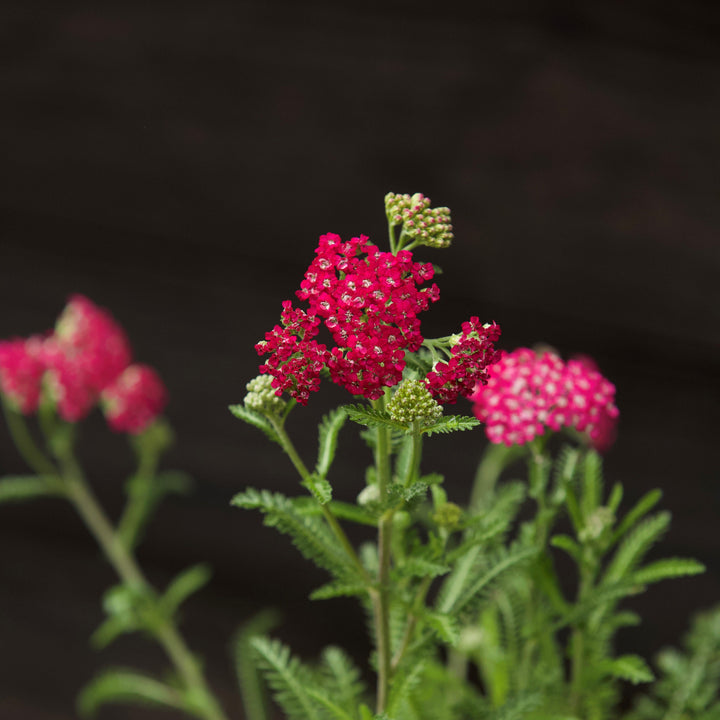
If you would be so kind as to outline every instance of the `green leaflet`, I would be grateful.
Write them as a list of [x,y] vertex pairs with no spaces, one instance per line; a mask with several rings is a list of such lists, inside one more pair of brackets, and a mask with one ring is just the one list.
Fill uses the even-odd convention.
[[322,688],[314,688],[311,671],[296,658],[292,657],[289,649],[278,641],[262,636],[251,638],[250,643],[259,665],[264,672],[267,683],[273,691],[275,700],[291,720],[322,720],[322,715],[316,701],[308,691],[312,688],[322,694]]
[[278,436],[269,420],[259,413],[246,407],[242,404],[229,405],[230,412],[237,418],[259,429],[266,434],[267,437],[274,442],[281,444]]
[[277,528],[281,532],[290,536],[294,544],[305,557],[331,573],[341,582],[356,583],[360,582],[357,570],[324,523],[315,516],[305,514],[297,509],[294,501],[281,494],[249,488],[245,491],[238,494],[232,499],[231,504],[248,509],[257,509],[264,514],[266,525]]
[[240,627],[235,635],[232,646],[238,685],[241,691],[241,697],[246,720],[268,720],[269,716],[268,700],[266,694],[266,690],[256,662],[255,654],[251,645],[252,639],[265,634],[278,624],[279,618],[276,612],[269,610],[265,610],[254,616]]
[[318,456],[315,470],[315,474],[320,480],[325,480],[328,472],[335,456],[339,433],[348,417],[342,406],[325,415],[320,423],[318,435],[319,439],[319,445]]
[[156,679],[132,670],[120,669],[106,670],[90,682],[81,692],[78,698],[78,712],[85,717],[93,716],[102,705],[114,703],[131,703],[157,705],[182,710],[189,710],[188,706],[180,692]]
[[0,502],[16,502],[28,500],[44,496],[63,496],[65,492],[63,482],[59,477],[51,475],[30,475],[26,476],[7,476],[0,478]]
[[209,566],[205,564],[197,564],[183,571],[173,579],[166,589],[159,602],[159,606],[166,617],[172,617],[177,611],[180,605],[191,595],[199,590],[209,582],[212,572]]
[[479,421],[475,417],[471,416],[452,415],[442,417],[439,421],[429,426],[422,428],[422,433],[429,436],[438,433],[446,433],[469,430],[479,425]]
[[618,678],[626,680],[634,684],[645,683],[650,682],[654,680],[654,676],[644,659],[637,655],[633,654],[628,654],[603,662],[602,668],[606,673]]
[[405,432],[407,429],[407,424],[393,420],[387,412],[377,410],[371,407],[359,404],[342,406],[347,415],[353,422],[370,427],[386,427]]

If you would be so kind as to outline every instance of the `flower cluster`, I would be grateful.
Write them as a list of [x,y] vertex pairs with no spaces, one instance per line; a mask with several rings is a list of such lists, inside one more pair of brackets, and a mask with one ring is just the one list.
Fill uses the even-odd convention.
[[[363,236],[344,242],[335,233],[321,236],[314,260],[306,272],[297,296],[309,304],[308,312],[293,307],[290,301],[283,302],[282,325],[276,325],[255,348],[260,355],[270,355],[259,371],[273,375],[272,385],[279,394],[285,390],[300,403],[305,405],[311,391],[317,390],[321,371],[326,367],[332,380],[354,394],[373,400],[382,396],[386,387],[396,385],[401,379],[405,364],[404,351],[417,351],[423,342],[418,315],[440,296],[436,284],[426,288],[417,287],[433,278],[433,265],[414,262],[409,251],[399,251],[396,255],[380,251]],[[322,323],[336,344],[330,349],[315,340]]]
[[506,353],[488,369],[489,377],[486,385],[479,385],[472,397],[476,417],[486,425],[486,433],[491,442],[509,445],[527,443],[545,432],[546,427],[558,432],[563,426],[587,433],[592,443],[599,449],[607,449],[610,425],[614,425],[619,412],[614,403],[615,387],[583,359],[564,362],[555,353],[548,351],[539,353],[527,348],[520,348],[510,353]]
[[500,337],[500,327],[495,323],[481,324],[478,317],[473,317],[462,325],[462,333],[454,339],[451,349],[451,355],[447,362],[437,362],[426,378],[426,383],[430,393],[438,403],[451,404],[456,402],[459,396],[469,397],[478,385],[484,385],[488,379],[488,366],[499,360],[499,352],[495,350],[494,344]]
[[114,430],[140,433],[162,412],[167,400],[165,388],[156,373],[148,366],[132,364],[131,348],[125,333],[108,312],[100,308],[83,295],[73,295],[57,321],[54,331],[46,335],[0,342],[0,390],[22,414],[35,413],[43,397],[54,404],[60,417],[69,422],[77,422],[87,416],[95,405],[101,404],[109,424]]
[[414,195],[389,193],[385,197],[386,213],[390,226],[402,225],[402,232],[417,243],[437,248],[446,248],[451,244],[453,237],[450,213],[449,207],[430,208],[431,200],[420,193]]

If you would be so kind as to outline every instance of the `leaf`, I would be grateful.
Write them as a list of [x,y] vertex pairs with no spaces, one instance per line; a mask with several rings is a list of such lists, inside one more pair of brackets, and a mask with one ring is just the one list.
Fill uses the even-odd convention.
[[265,673],[267,682],[274,692],[275,699],[291,720],[320,720],[321,716],[314,700],[307,691],[311,686],[311,673],[297,658],[292,657],[288,648],[278,641],[261,636],[252,638],[250,642],[259,664]]
[[311,697],[321,703],[330,714],[330,717],[336,720],[354,720],[354,718],[328,697],[327,693],[317,689],[309,688],[308,693]]
[[172,617],[176,612],[180,605],[191,595],[203,587],[210,579],[212,572],[209,566],[205,564],[197,564],[183,571],[171,581],[160,600],[160,606],[167,617]]
[[368,427],[387,427],[404,432],[408,429],[408,424],[393,420],[387,412],[378,410],[364,405],[357,404],[355,405],[346,405],[342,407],[352,421]]
[[360,671],[353,661],[341,648],[334,646],[328,646],[323,651],[319,670],[324,688],[337,704],[346,711],[354,718],[356,714],[355,710],[365,691],[365,685],[362,680]]
[[675,577],[694,575],[705,572],[706,568],[703,564],[693,559],[675,558],[668,558],[653,562],[639,569],[632,574],[632,580],[640,584],[648,584]]
[[450,415],[442,417],[439,421],[429,426],[422,428],[422,433],[429,436],[438,433],[448,433],[458,431],[463,431],[472,429],[480,424],[479,420],[473,416]]
[[320,505],[325,505],[332,499],[332,488],[329,482],[325,479],[313,474],[307,480],[302,482],[302,486],[309,490]]
[[563,534],[554,535],[550,540],[550,545],[558,548],[564,550],[580,565],[582,564],[582,548],[570,537]]
[[264,432],[271,441],[281,444],[278,436],[269,420],[258,412],[250,409],[241,404],[229,405],[229,410],[236,418],[240,419]]
[[81,692],[78,698],[78,712],[85,717],[93,716],[101,706],[111,703],[132,703],[156,705],[183,710],[188,710],[187,704],[180,693],[175,689],[149,676],[131,670],[121,669],[111,669],[105,671],[90,682]]
[[236,633],[233,642],[233,653],[237,679],[246,720],[268,720],[269,714],[265,687],[258,669],[250,642],[255,637],[263,635],[276,626],[279,620],[278,614],[271,610],[265,610],[252,617],[249,621],[242,625]]
[[324,416],[319,426],[318,436],[319,438],[319,448],[317,461],[315,471],[315,475],[324,481],[335,456],[337,445],[338,436],[347,418],[347,414],[342,407],[336,409]]
[[318,588],[309,595],[310,600],[322,600],[340,597],[362,596],[367,593],[367,586],[357,583],[353,584],[337,582],[330,582]]
[[409,558],[392,571],[396,573],[398,578],[415,577],[428,577],[432,578],[440,576],[450,572],[451,568],[447,565],[430,561],[423,558],[415,556]]
[[625,538],[618,547],[604,575],[603,582],[613,582],[619,580],[639,563],[645,554],[667,529],[670,522],[670,514],[666,512],[661,512],[647,518],[636,526]]
[[443,642],[451,646],[455,646],[459,640],[460,634],[459,622],[456,617],[448,614],[437,612],[428,611],[422,615],[422,619],[436,632]]
[[355,583],[359,580],[358,573],[348,556],[324,524],[315,516],[304,514],[296,509],[294,502],[281,494],[249,488],[233,498],[230,504],[247,509],[259,509],[265,516],[265,524],[276,528],[281,532],[290,536],[294,544],[305,557],[331,573],[339,580],[344,582]]
[[611,540],[611,545],[616,542],[640,519],[650,511],[660,500],[662,496],[662,490],[656,489],[645,494],[625,516],[613,534]]
[[38,476],[6,476],[0,479],[0,502],[15,502],[28,500],[44,496],[61,496],[65,494],[63,483],[59,477],[51,475],[42,475]]
[[631,654],[627,654],[603,663],[603,669],[609,674],[615,677],[626,680],[634,684],[651,682],[655,679],[652,672],[644,659],[637,655]]
[[583,467],[583,478],[584,482],[581,506],[582,513],[585,521],[591,516],[600,504],[602,495],[602,486],[603,482],[602,473],[602,466],[599,454],[591,451],[585,456]]

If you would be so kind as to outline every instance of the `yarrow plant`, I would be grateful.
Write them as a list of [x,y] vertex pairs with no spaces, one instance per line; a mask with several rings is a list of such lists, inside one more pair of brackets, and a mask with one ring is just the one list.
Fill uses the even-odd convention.
[[[294,298],[282,301],[278,322],[255,346],[261,362],[242,402],[229,407],[234,415],[259,430],[284,451],[300,480],[298,494],[290,498],[269,488],[246,488],[232,499],[233,506],[261,511],[267,524],[288,536],[303,556],[327,572],[327,582],[310,595],[314,602],[345,596],[356,598],[368,619],[372,650],[365,667],[357,666],[347,651],[331,645],[317,660],[301,660],[268,633],[273,622],[264,613],[244,624],[233,643],[245,719],[267,720],[275,716],[265,697],[268,688],[284,716],[293,720],[636,720],[641,718],[709,720],[720,705],[717,614],[704,621],[711,639],[690,635],[688,654],[663,655],[659,683],[640,655],[615,653],[615,635],[641,620],[622,603],[655,582],[702,572],[701,563],[685,558],[645,559],[670,524],[667,511],[654,511],[661,493],[654,490],[625,508],[622,485],[604,486],[601,454],[612,447],[619,415],[615,387],[586,355],[564,360],[550,348],[500,351],[500,326],[475,314],[438,339],[425,336],[420,316],[440,297],[432,255],[453,242],[450,212],[421,194],[388,194],[384,200],[389,233],[387,251],[363,235],[344,240],[333,233],[322,235]],[[71,500],[121,578],[103,599],[107,618],[92,640],[104,646],[123,633],[141,631],[164,647],[174,672],[169,681],[128,670],[102,673],[80,695],[79,710],[88,715],[109,702],[148,702],[208,720],[228,718],[176,627],[178,604],[209,579],[204,565],[188,569],[160,593],[145,579],[132,553],[162,494],[185,488],[178,476],[157,470],[170,433],[161,417],[167,394],[154,369],[132,362],[129,340],[111,316],[84,297],[73,296],[50,334],[0,342],[0,389],[10,431],[34,475],[0,479],[0,501],[53,493]],[[129,482],[127,506],[115,525],[107,518],[82,475],[72,447],[76,427],[97,405],[113,431],[130,434],[140,466]],[[466,497],[451,497],[441,473],[423,466],[423,446],[433,435],[472,430],[487,440]],[[291,435],[292,419],[321,392],[325,380],[349,392],[347,403],[325,415],[319,427],[317,455],[295,447]],[[333,469],[343,429],[356,424],[369,450],[369,467],[354,479]],[[619,701],[627,683],[649,685],[625,716]],[[373,537],[356,547],[347,528],[361,524]],[[358,496],[355,503],[338,500],[334,489],[351,485]],[[38,414],[39,444],[26,424],[32,414]],[[698,689],[696,697],[682,690],[685,682]],[[556,571],[562,553],[569,571]]]

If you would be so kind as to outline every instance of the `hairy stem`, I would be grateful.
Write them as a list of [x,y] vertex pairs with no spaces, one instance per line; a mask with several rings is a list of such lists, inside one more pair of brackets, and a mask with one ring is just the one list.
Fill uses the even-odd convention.
[[[154,594],[151,586],[144,576],[131,552],[125,547],[84,478],[80,469],[71,452],[67,451],[60,458],[68,496],[86,525],[123,582],[150,596]],[[207,720],[226,720],[226,716],[210,690],[194,657],[173,622],[168,618],[159,615],[155,635],[178,672],[186,687],[197,703],[197,710]]]
[[[393,510],[385,510],[378,522],[378,555],[379,561],[378,584],[378,593],[373,599],[374,619],[378,658],[378,671],[376,695],[376,713],[381,714],[387,706],[391,671],[392,673],[389,620],[390,594],[389,580],[391,565],[391,542]],[[379,426],[376,430],[376,471],[380,503],[386,503],[390,481],[390,434],[387,426]],[[383,397],[373,402],[375,409],[382,411],[386,405]]]

